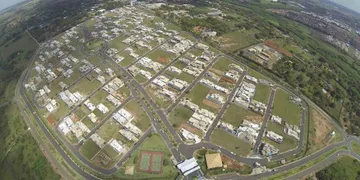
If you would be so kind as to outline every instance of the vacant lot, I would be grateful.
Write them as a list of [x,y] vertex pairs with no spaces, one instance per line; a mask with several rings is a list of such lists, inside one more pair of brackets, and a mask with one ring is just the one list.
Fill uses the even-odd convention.
[[239,106],[232,104],[227,108],[227,109],[223,116],[222,121],[229,123],[236,127],[239,127],[241,123],[242,123],[244,119],[249,120],[251,120],[257,123],[262,122],[262,116],[255,113]]
[[211,106],[206,106],[206,105],[202,103],[203,99],[206,97],[210,90],[209,88],[201,84],[197,84],[194,88],[190,90],[191,91],[187,94],[187,98],[189,98],[191,102],[195,103],[195,104],[199,105],[200,108],[203,108],[213,112],[216,112],[216,109],[209,107]]
[[255,95],[254,95],[253,99],[260,102],[267,104],[268,103],[268,99],[270,94],[270,87],[266,85],[262,84],[257,84],[256,87]]
[[90,139],[86,141],[80,148],[80,150],[81,154],[89,160],[91,160],[96,154],[97,153],[98,153],[100,149],[95,143],[93,140]]
[[212,135],[211,136],[211,141],[216,144],[234,153],[239,156],[247,156],[250,152],[252,148],[250,144],[224,131],[220,129],[215,129]]
[[311,120],[310,139],[312,147],[311,147],[314,151],[322,148],[329,144],[331,141],[330,134],[334,129],[334,128],[328,119],[316,110],[312,108],[311,111]]
[[189,120],[193,113],[191,110],[182,106],[179,106],[170,113],[169,118],[169,119],[173,126],[177,128],[178,127],[182,124],[187,122]]
[[143,131],[143,132],[147,130],[151,125],[150,119],[145,112],[141,106],[136,100],[132,100],[125,105],[125,109],[129,111],[135,118],[132,122],[135,125]]
[[299,125],[300,123],[301,115],[301,111],[300,107],[289,100],[290,95],[286,92],[281,89],[277,89],[275,98],[273,106],[274,106],[272,113],[281,117],[284,121],[294,125]]
[[222,57],[218,59],[216,63],[212,66],[212,68],[222,71],[227,71],[229,69],[228,66],[233,63],[235,64],[231,59],[224,57]]
[[216,38],[215,41],[219,42],[220,46],[220,48],[228,52],[233,52],[240,49],[259,43],[260,41],[256,39],[254,35],[259,32],[258,30],[254,29],[247,30],[243,29],[235,32],[228,33]]

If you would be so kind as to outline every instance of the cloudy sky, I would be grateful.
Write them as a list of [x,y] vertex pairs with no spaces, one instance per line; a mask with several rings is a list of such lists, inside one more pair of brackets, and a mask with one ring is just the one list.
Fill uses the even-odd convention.
[[0,0],[0,10],[1,10],[17,3],[24,1],[25,0]]
[[360,13],[360,0],[330,0],[332,1],[342,5],[349,8],[350,9],[354,10]]

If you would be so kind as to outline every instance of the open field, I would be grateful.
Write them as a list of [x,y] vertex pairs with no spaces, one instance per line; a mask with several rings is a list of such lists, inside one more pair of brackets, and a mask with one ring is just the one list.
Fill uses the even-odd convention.
[[259,32],[258,30],[254,29],[247,30],[243,29],[235,32],[228,33],[216,38],[215,41],[219,42],[219,47],[224,50],[228,52],[233,52],[235,51],[260,42],[260,41],[256,39],[254,35]]
[[[171,154],[160,136],[155,134],[151,134],[131,156],[126,162],[119,170],[120,171],[116,172],[116,178],[139,179],[145,178],[158,179],[174,179],[177,175],[178,172],[172,164],[170,158]],[[163,164],[162,171],[161,173],[155,173],[157,174],[152,173],[138,172],[137,168],[140,162],[140,152],[142,151],[152,151],[163,152],[164,154]],[[136,167],[134,171],[133,175],[124,174],[127,166],[132,166],[133,165]]]
[[216,109],[213,108],[202,103],[203,99],[206,97],[210,90],[209,88],[201,84],[196,84],[193,89],[191,89],[189,93],[185,96],[190,99],[190,101],[198,105],[199,105],[200,108],[203,108],[213,112],[216,112]]
[[174,54],[168,52],[161,49],[157,49],[146,56],[151,59],[152,59],[152,60],[160,63],[165,65],[169,63],[175,56]]
[[[330,134],[334,129],[334,128],[328,119],[317,111],[316,109],[312,108],[311,109],[310,135],[310,151],[314,152],[326,146],[331,143],[333,139]],[[337,134],[335,135],[339,135],[341,134]]]
[[215,129],[212,135],[211,136],[211,142],[220,146],[234,153],[239,156],[244,156],[244,157],[248,155],[252,149],[252,146],[248,143],[232,135],[227,132],[220,129]]
[[223,116],[222,121],[229,123],[236,127],[239,127],[241,123],[242,123],[244,119],[249,120],[251,120],[257,123],[262,122],[263,118],[262,116],[257,114],[242,107],[238,106],[234,104],[230,104],[230,105],[226,110]]
[[212,67],[213,68],[218,70],[221,71],[225,72],[226,71],[230,68],[227,67],[231,64],[235,64],[232,60],[226,57],[220,57],[217,61]]
[[181,124],[185,123],[189,120],[193,113],[194,112],[187,108],[182,106],[179,106],[171,112],[169,116],[169,121],[172,123],[173,127],[178,128]]
[[268,102],[269,97],[270,93],[270,87],[266,85],[262,84],[257,84],[256,87],[255,95],[254,95],[253,99],[260,102],[267,104]]
[[356,154],[360,155],[360,144],[358,142],[354,141],[352,141],[351,144],[351,146],[353,150]]
[[80,148],[80,153],[89,160],[91,160],[96,154],[97,153],[99,152],[100,148],[96,145],[94,141],[90,139],[88,139]]
[[151,125],[150,119],[142,108],[140,104],[136,100],[132,100],[126,104],[124,108],[130,112],[135,118],[132,122],[135,125],[143,131],[143,132],[147,130]]
[[284,121],[294,125],[298,125],[300,124],[301,116],[301,110],[299,106],[289,100],[290,95],[286,92],[281,89],[277,89],[273,106],[274,106],[272,113],[272,114],[280,116]]

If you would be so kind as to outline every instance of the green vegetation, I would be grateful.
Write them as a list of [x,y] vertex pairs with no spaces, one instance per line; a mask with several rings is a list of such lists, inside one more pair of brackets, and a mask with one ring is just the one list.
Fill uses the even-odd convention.
[[239,127],[240,125],[246,117],[260,117],[260,119],[262,119],[260,115],[257,114],[242,107],[238,106],[234,104],[230,104],[223,116],[222,121],[229,123],[236,127]]
[[216,63],[212,66],[212,68],[222,71],[227,71],[229,69],[228,66],[233,63],[235,64],[231,59],[224,57],[222,57],[218,59]]
[[0,109],[1,114],[0,129],[0,141],[2,145],[0,148],[0,157],[1,161],[0,168],[1,179],[60,179],[60,176],[53,172],[51,166],[43,154],[38,145],[31,134],[32,133],[26,129],[28,128],[19,113],[19,109],[17,109],[16,104],[12,103],[7,106]]
[[100,148],[96,145],[94,141],[90,139],[88,139],[80,148],[80,150],[81,154],[89,160],[90,160],[99,152]]
[[211,136],[211,141],[216,144],[234,153],[239,156],[247,156],[250,152],[252,150],[252,146],[248,143],[232,135],[227,132],[220,129],[215,129],[212,135]]
[[[118,178],[125,179],[140,179],[144,178],[159,179],[174,179],[178,174],[177,170],[175,168],[171,163],[171,162],[170,158],[171,154],[168,148],[159,135],[153,134],[152,133],[141,145],[131,156],[126,162],[119,170],[116,174],[117,179]],[[140,151],[143,151],[141,150],[150,151],[156,151],[163,152],[164,154],[162,173],[156,174],[147,173],[141,172],[137,172],[140,158]],[[134,174],[132,175],[127,175],[125,174],[125,170],[127,166],[131,166],[134,165]]]
[[262,84],[257,84],[256,87],[255,95],[254,95],[253,99],[257,101],[262,102],[266,104],[267,104],[269,98],[270,92],[270,87],[268,85]]
[[171,112],[169,116],[169,120],[175,128],[179,127],[181,124],[185,123],[189,120],[193,113],[194,112],[189,109],[185,107],[182,106],[178,107]]
[[316,178],[320,180],[340,179],[347,179],[352,180],[359,179],[360,177],[360,162],[350,157],[345,156],[345,157],[340,158],[339,160],[328,167],[316,173]]
[[147,82],[148,79],[144,76],[142,74],[138,74],[135,76],[135,80],[139,83],[143,83]]
[[286,122],[290,124],[297,125],[301,124],[300,123],[301,117],[301,110],[299,106],[294,103],[289,99],[290,95],[288,93],[281,89],[277,89],[275,98],[273,106],[274,106],[272,113],[279,116]]
[[351,146],[353,150],[353,151],[359,155],[360,155],[360,144],[358,142],[354,141],[351,142]]
[[194,77],[184,72],[181,73],[181,74],[176,77],[176,78],[187,82],[190,83],[195,79]]
[[268,178],[268,180],[272,180],[283,179],[286,177],[288,177],[292,176],[317,164],[323,161],[328,157],[340,150],[346,149],[346,147],[342,146],[340,147],[338,147],[326,152],[319,157],[310,161],[307,163],[303,165],[285,172],[276,174],[275,175]]
[[132,100],[125,105],[125,109],[132,113],[132,115],[136,118],[131,122],[139,128],[144,132],[145,131],[151,126],[151,122],[150,119],[145,112],[141,106],[140,103],[134,100]]
[[218,44],[219,47],[227,52],[234,52],[240,49],[242,49],[249,46],[254,45],[261,42],[260,40],[256,39],[255,34],[259,33],[260,32],[256,29],[243,29],[236,31],[225,34],[216,38],[215,40]]
[[185,96],[190,99],[190,101],[198,105],[199,105],[200,108],[202,108],[206,109],[210,111],[216,111],[215,109],[211,107],[206,105],[203,103],[202,102],[209,92],[210,90],[209,88],[201,84],[196,84],[194,88],[189,91],[191,92],[187,92],[185,93],[189,93]]
[[89,52],[98,51],[102,49],[104,45],[104,41],[102,40],[98,40],[98,39],[96,40],[92,40],[86,43],[86,47],[85,45],[86,50],[91,51]]
[[168,52],[160,49],[157,49],[146,56],[151,59],[152,59],[152,60],[166,65],[167,64],[174,58],[174,54]]

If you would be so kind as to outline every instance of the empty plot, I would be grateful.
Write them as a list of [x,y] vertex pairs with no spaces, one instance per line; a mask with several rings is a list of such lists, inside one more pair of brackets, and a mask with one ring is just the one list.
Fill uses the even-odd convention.
[[280,89],[279,88],[276,92],[276,94],[274,104],[273,114],[280,116],[284,121],[294,125],[299,125],[300,123],[301,115],[301,111],[300,107],[296,104],[290,101],[289,97],[291,96],[286,92]]

